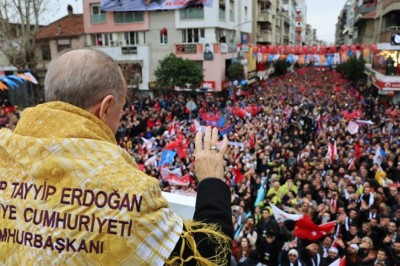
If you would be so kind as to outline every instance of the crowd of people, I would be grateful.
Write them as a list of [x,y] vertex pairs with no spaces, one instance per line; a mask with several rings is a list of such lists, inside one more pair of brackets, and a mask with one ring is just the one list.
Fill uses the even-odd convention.
[[[119,129],[116,134],[119,145],[127,150],[145,173],[158,179],[162,190],[189,195],[196,194],[196,177],[194,173],[194,140],[196,132],[209,125],[219,128],[222,135],[228,136],[229,146],[225,158],[225,178],[231,192],[232,221],[236,232],[232,256],[232,265],[328,265],[345,256],[346,265],[400,265],[400,168],[399,107],[375,95],[372,88],[346,81],[338,72],[323,68],[311,67],[298,69],[293,73],[271,79],[257,86],[231,90],[228,97],[187,96],[172,94],[161,98],[141,97],[126,105]],[[300,237],[294,233],[296,221],[288,219],[277,220],[271,206],[276,206],[285,213],[307,215],[317,225],[336,221],[333,230],[317,239],[313,237]],[[14,111],[1,115],[9,120]],[[167,151],[176,151],[169,157]]]

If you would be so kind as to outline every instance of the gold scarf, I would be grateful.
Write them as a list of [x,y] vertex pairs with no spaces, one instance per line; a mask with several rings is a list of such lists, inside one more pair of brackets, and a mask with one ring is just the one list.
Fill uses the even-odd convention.
[[[184,265],[185,261],[182,257],[185,248],[191,248],[193,256],[185,260],[195,259],[199,265],[223,265],[229,250],[229,238],[222,234],[216,225],[208,225],[192,221],[184,221],[169,209],[167,201],[162,197],[158,182],[137,169],[136,164],[129,154],[118,146],[110,129],[100,120],[88,112],[74,106],[60,102],[52,102],[25,109],[14,133],[7,129],[0,130],[0,264],[13,265],[53,264],[62,265],[151,265]],[[209,240],[218,243],[220,248],[220,255],[212,258],[203,258],[197,249],[193,234],[198,232],[207,234]],[[179,254],[170,255],[180,237],[184,241]]]

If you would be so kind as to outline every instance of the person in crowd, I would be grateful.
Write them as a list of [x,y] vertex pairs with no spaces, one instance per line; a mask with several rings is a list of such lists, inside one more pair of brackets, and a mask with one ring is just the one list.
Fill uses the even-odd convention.
[[374,266],[378,264],[379,263],[383,265],[383,266],[390,265],[390,263],[388,259],[387,253],[385,249],[380,248],[379,250],[378,248],[376,259],[373,264]]
[[[111,57],[99,51],[89,49],[67,50],[52,61],[45,77],[45,93],[46,103],[25,110],[14,131],[4,129],[0,131],[0,173],[1,187],[0,200],[9,210],[8,218],[2,221],[3,238],[0,244],[0,264],[18,265],[35,264],[89,264],[173,265],[182,263],[186,265],[226,265],[230,257],[233,235],[231,218],[229,189],[224,182],[223,160],[227,147],[226,137],[217,150],[218,128],[207,127],[204,135],[199,131],[195,139],[195,170],[198,181],[196,209],[192,220],[185,221],[171,210],[162,195],[158,181],[139,170],[136,163],[126,150],[117,146],[115,135],[118,129],[126,100],[127,88],[121,69]],[[21,243],[15,238],[36,240]],[[43,216],[53,218],[47,221]],[[74,217],[74,222],[66,217]]]
[[249,243],[252,248],[252,249],[256,249],[256,242],[258,238],[257,236],[257,232],[255,230],[254,217],[251,216],[247,218],[242,229],[236,238],[236,242],[237,241],[243,237],[246,237],[249,241]]
[[346,266],[348,265],[351,266],[361,265],[362,263],[362,261],[358,255],[359,249],[359,245],[355,244],[350,244],[347,249],[346,260]]
[[233,254],[237,263],[238,263],[239,266],[241,262],[242,263],[249,257],[250,253],[252,250],[252,248],[248,239],[246,238],[248,237],[242,237],[239,243],[241,244],[237,247],[237,248],[233,250]]
[[281,254],[281,261],[280,265],[283,266],[298,266],[307,265],[303,263],[299,257],[299,253],[297,249],[293,248],[291,248],[291,249],[287,251],[285,249]]
[[330,247],[328,250],[328,257],[326,259],[326,264],[329,265],[336,261],[339,257],[339,252],[337,248],[335,247]]
[[274,232],[277,237],[279,232],[279,227],[273,216],[271,216],[270,211],[268,208],[264,208],[262,212],[262,219],[256,226],[256,231],[258,238],[261,243],[265,241],[266,241],[266,236],[267,232]]
[[359,250],[358,255],[360,258],[363,264],[368,265],[373,264],[373,263],[376,259],[376,251],[374,248],[372,239],[366,236],[361,239],[361,243],[359,245]]
[[267,238],[263,241],[261,241],[261,247],[259,248],[260,252],[261,262],[267,265],[278,265],[279,263],[279,256],[283,246],[283,242],[276,236],[275,232],[269,230],[266,234],[265,238]]

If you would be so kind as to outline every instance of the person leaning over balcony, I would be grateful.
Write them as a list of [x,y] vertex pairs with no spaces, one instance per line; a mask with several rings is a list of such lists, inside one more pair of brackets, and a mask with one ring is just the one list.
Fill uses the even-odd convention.
[[184,221],[168,207],[168,203],[163,197],[157,180],[140,171],[131,156],[117,145],[115,137],[126,99],[126,84],[121,70],[115,61],[104,53],[89,49],[65,51],[50,64],[45,80],[45,93],[46,103],[25,110],[14,132],[4,129],[0,131],[0,265],[13,265],[39,264],[48,265],[199,265],[227,265],[230,258],[233,235],[230,205],[230,192],[224,181],[223,159],[227,146],[227,138],[223,140],[221,148],[217,151],[218,130],[207,127],[204,138],[199,132],[196,136],[195,167],[199,182],[196,207],[193,219]]

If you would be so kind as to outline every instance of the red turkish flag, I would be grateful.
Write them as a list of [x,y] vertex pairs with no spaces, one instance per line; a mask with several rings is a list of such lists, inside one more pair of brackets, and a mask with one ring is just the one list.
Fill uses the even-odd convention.
[[236,168],[238,167],[236,165],[233,169],[234,181],[235,184],[237,184],[243,180],[244,179],[244,175],[241,173],[240,169]]
[[319,226],[313,223],[311,219],[308,215],[304,215],[303,218],[300,219],[296,222],[295,227],[294,233],[298,238],[312,241],[316,241],[333,230],[335,225],[335,222],[325,223],[327,224],[319,225]]

